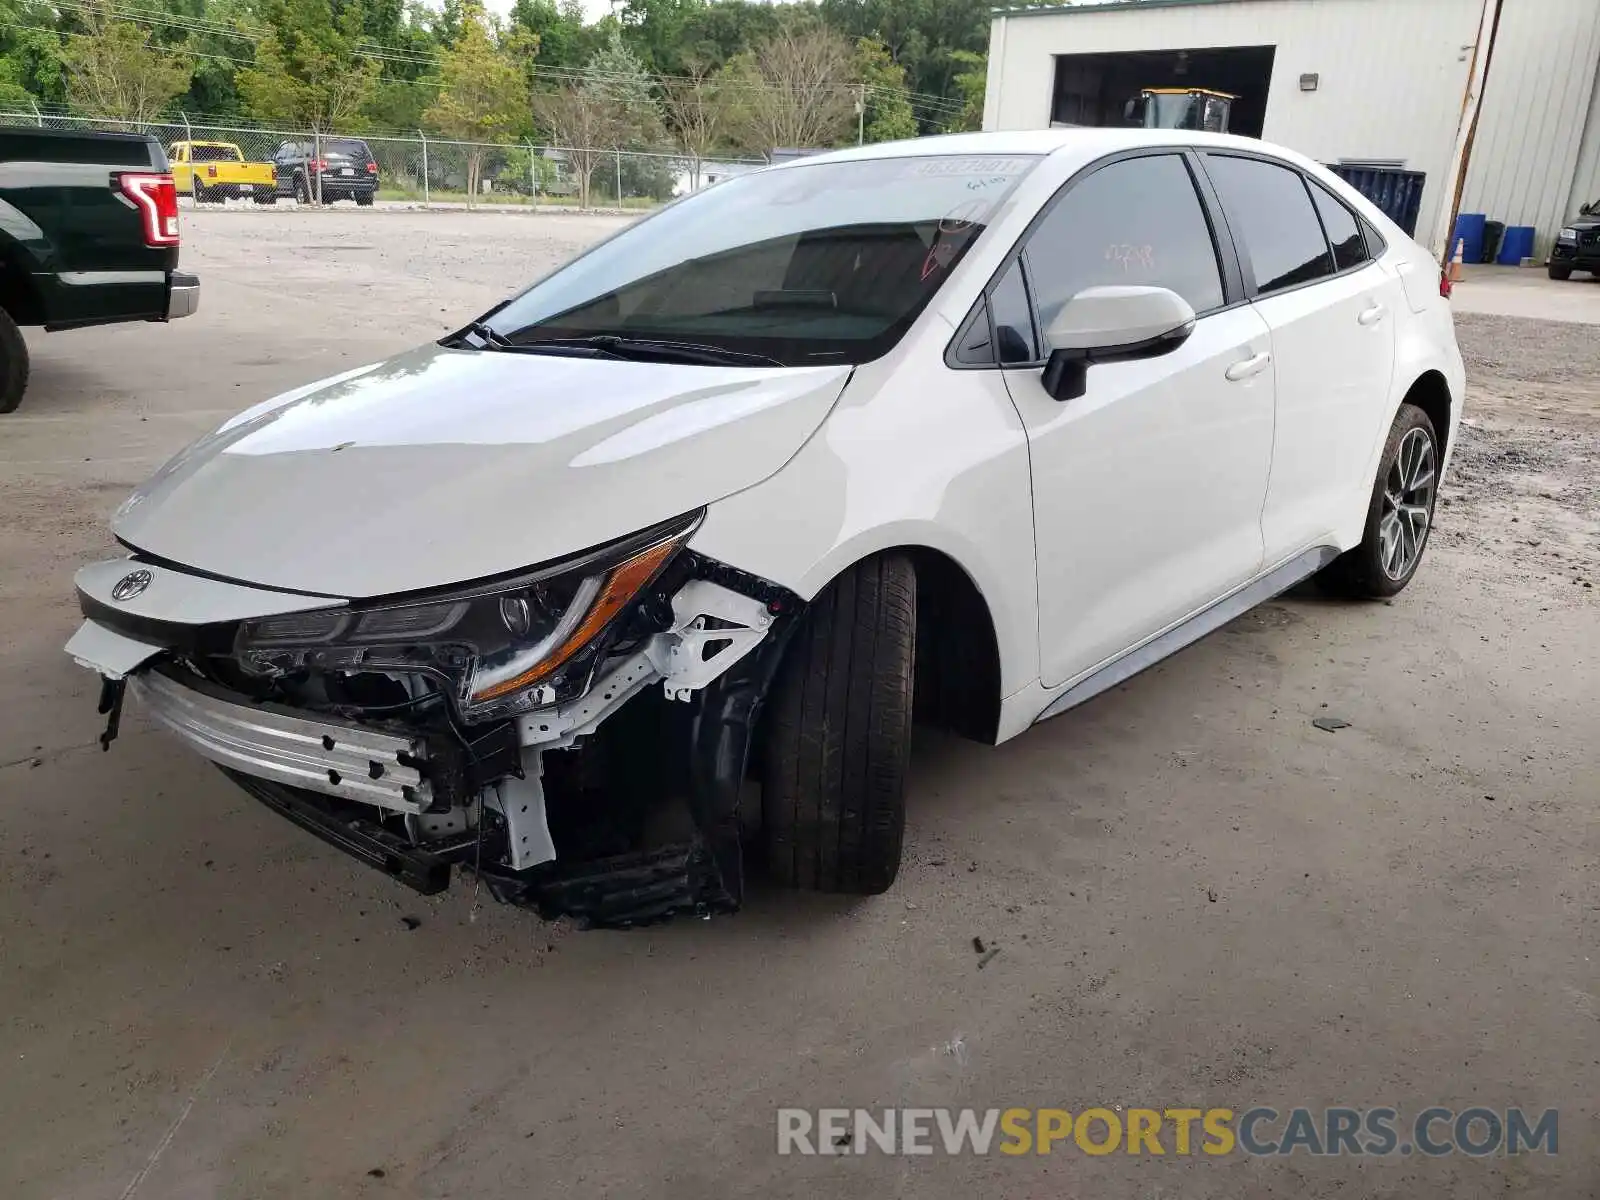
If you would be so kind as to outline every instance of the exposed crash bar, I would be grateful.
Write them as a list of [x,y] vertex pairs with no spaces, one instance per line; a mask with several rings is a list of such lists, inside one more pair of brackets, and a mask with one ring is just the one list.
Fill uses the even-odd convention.
[[195,682],[180,683],[155,670],[131,677],[132,689],[151,716],[211,761],[254,776],[407,813],[420,813],[432,802],[431,787],[416,766],[405,763],[423,759],[422,741],[328,719],[311,720],[291,714],[278,707],[238,703],[222,698]]

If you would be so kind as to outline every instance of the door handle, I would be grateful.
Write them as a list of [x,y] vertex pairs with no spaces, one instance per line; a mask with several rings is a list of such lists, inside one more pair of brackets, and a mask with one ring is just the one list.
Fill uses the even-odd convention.
[[1374,302],[1360,313],[1357,318],[1359,325],[1370,327],[1381,321],[1387,312],[1386,307],[1380,303]]
[[1231,381],[1240,381],[1255,375],[1262,371],[1270,364],[1271,358],[1270,352],[1263,351],[1250,358],[1231,364],[1225,371],[1225,377]]

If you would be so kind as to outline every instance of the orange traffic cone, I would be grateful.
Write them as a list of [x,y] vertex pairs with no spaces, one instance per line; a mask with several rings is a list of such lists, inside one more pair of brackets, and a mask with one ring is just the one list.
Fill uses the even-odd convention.
[[1458,239],[1447,269],[1447,277],[1452,283],[1461,281],[1463,274],[1464,248],[1464,239]]

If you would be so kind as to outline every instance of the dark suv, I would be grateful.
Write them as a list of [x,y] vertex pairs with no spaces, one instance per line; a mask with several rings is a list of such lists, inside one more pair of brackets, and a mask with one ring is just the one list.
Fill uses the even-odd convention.
[[292,196],[297,202],[306,203],[319,199],[326,204],[343,199],[353,200],[360,206],[372,205],[378,186],[378,166],[367,143],[359,139],[328,137],[316,142],[284,142],[273,156],[276,174],[276,191],[279,196]]
[[1600,201],[1581,206],[1579,217],[1567,223],[1560,231],[1547,263],[1547,271],[1550,278],[1556,280],[1567,280],[1574,270],[1583,270],[1600,276]]

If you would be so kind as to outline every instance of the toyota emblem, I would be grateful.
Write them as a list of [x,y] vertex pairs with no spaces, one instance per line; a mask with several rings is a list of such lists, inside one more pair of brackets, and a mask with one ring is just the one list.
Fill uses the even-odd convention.
[[111,590],[111,598],[117,602],[125,602],[138,596],[144,592],[152,581],[152,572],[146,569],[138,569],[121,577]]

